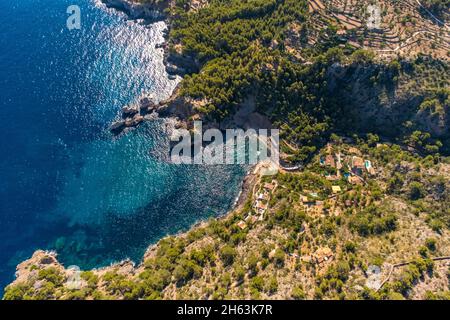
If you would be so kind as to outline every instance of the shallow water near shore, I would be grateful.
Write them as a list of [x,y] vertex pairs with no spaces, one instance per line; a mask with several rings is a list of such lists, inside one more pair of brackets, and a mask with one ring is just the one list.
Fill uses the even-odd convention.
[[[147,26],[128,21],[124,15],[98,6],[92,0],[23,0],[17,3],[5,0],[0,0],[0,22],[4,29],[0,36],[0,125],[2,129],[0,169],[0,289],[12,280],[16,264],[29,257],[38,248],[57,250],[60,259],[66,266],[77,265],[84,269],[102,266],[128,257],[138,262],[147,247],[165,235],[188,229],[192,224],[208,217],[226,213],[235,201],[245,170],[236,166],[218,166],[210,167],[169,165],[156,159],[154,154],[165,152],[165,137],[162,122],[148,123],[119,138],[111,137],[107,128],[122,106],[131,102],[143,92],[152,92],[158,100],[168,98],[178,80],[169,80],[162,64],[162,49],[154,49],[163,39],[164,22],[160,22]],[[74,4],[81,7],[82,29],[69,31],[66,27],[67,7]]]

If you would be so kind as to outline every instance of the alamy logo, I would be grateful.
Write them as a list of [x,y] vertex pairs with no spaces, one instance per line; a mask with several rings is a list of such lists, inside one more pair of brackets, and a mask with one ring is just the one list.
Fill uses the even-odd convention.
[[76,290],[81,288],[81,271],[79,267],[75,265],[74,265],[67,267],[68,272],[70,273],[65,285],[68,289]]
[[178,129],[173,132],[170,140],[175,143],[170,152],[170,159],[173,164],[181,164],[214,165],[226,164],[231,165],[235,164],[242,165],[255,165],[259,163],[266,164],[265,169],[262,170],[264,175],[273,175],[277,173],[279,164],[279,129],[262,129],[258,130],[250,129],[246,131],[239,129],[226,129],[224,138],[223,131],[216,129],[209,129],[203,132],[202,122],[195,120],[193,132],[183,129]]
[[67,8],[66,13],[71,15],[67,18],[66,23],[66,25],[69,30],[77,29],[77,30],[81,29],[81,11],[79,6],[75,5],[72,5]]

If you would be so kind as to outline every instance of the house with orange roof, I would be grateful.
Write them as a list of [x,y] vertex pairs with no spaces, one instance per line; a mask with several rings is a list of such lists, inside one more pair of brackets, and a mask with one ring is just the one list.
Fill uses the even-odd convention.
[[336,165],[334,157],[331,155],[327,155],[325,158],[325,165],[335,168],[333,167],[336,167]]
[[354,176],[350,175],[348,178],[348,182],[354,185],[361,185],[363,184],[363,180],[358,176]]
[[244,230],[247,226],[246,222],[242,220],[238,222],[237,225],[241,230]]

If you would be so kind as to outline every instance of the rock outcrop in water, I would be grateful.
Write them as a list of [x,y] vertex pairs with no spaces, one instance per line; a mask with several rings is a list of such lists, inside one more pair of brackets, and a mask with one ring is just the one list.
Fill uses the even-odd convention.
[[110,126],[110,130],[113,134],[117,135],[121,133],[130,128],[134,128],[146,120],[154,119],[158,116],[155,112],[159,106],[153,102],[153,95],[142,95],[135,104],[128,105],[122,108],[121,113],[121,120],[116,121]]
[[[199,69],[199,62],[177,50],[177,46],[170,45],[168,39],[172,18],[168,10],[174,0],[165,0],[161,1],[151,0],[144,2],[140,2],[136,0],[101,0],[106,6],[124,12],[130,19],[137,20],[141,19],[148,22],[162,20],[166,21],[168,28],[164,35],[166,41],[157,47],[164,49],[164,55],[163,62],[170,78],[181,76]],[[177,118],[179,122],[178,126],[188,127],[186,120],[191,117],[195,116],[194,108],[196,103],[180,96],[177,88],[170,98],[157,104],[151,95],[144,95],[139,98],[137,103],[123,107],[121,113],[121,119],[111,124],[110,130],[114,135],[118,135],[130,129],[138,126],[146,120],[154,119],[159,116],[165,118]],[[200,6],[206,5],[208,1],[193,1],[189,4],[192,10],[196,10]]]
[[130,129],[138,126],[145,121],[150,120],[154,120],[158,118],[170,118],[178,120],[176,127],[180,127],[189,128],[188,120],[196,118],[196,114],[195,109],[196,101],[184,97],[179,94],[179,89],[176,89],[169,99],[154,103],[154,97],[150,94],[145,94],[138,98],[136,103],[123,107],[121,111],[121,119],[112,123],[110,130],[114,135],[118,135]]

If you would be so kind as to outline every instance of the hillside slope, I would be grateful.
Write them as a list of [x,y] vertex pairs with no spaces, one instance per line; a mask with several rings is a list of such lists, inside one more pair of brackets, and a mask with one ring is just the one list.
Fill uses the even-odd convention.
[[[367,8],[373,1],[265,0],[155,1],[144,1],[149,8],[163,9],[169,25],[166,59],[171,72],[183,74],[184,78],[173,97],[159,106],[169,116],[176,116],[186,124],[195,118],[217,127],[270,125],[281,130],[282,163],[302,165],[301,171],[280,173],[271,179],[252,175],[245,203],[222,219],[208,221],[184,234],[166,238],[149,248],[139,266],[127,261],[103,269],[80,272],[66,269],[57,261],[56,254],[40,251],[18,266],[17,278],[6,290],[4,299],[240,299],[449,299],[450,214],[449,210],[450,152],[448,36],[448,7],[427,1],[379,1],[382,20],[369,21]],[[260,120],[250,124],[238,115],[246,108]],[[133,3],[127,0],[105,0],[105,2]]]
[[[367,140],[357,140],[357,147],[344,143],[337,136],[302,172],[281,172],[275,177],[256,177],[244,204],[222,219],[208,221],[184,234],[163,239],[149,249],[140,265],[135,266],[130,262],[123,262],[103,269],[80,272],[73,269],[66,269],[58,262],[55,253],[37,251],[32,258],[18,265],[17,278],[6,290],[4,299],[347,299],[420,299],[449,298],[450,274],[450,251],[449,186],[450,164],[448,159],[422,159],[394,145],[377,143],[373,135]],[[358,158],[370,161],[373,170],[358,169]]]

